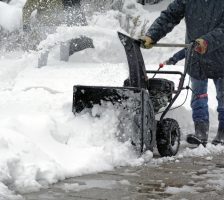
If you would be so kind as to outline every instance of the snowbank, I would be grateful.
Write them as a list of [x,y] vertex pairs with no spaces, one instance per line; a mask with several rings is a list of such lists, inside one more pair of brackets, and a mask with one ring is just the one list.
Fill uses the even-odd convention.
[[[37,190],[50,184],[68,177],[97,172],[106,170],[110,170],[117,166],[132,165],[140,165],[146,160],[151,160],[152,154],[148,154],[143,158],[138,158],[138,156],[129,143],[124,144],[119,142],[116,138],[116,112],[110,109],[103,112],[101,118],[95,118],[87,113],[75,117],[71,111],[72,103],[72,88],[74,84],[87,84],[107,85],[120,85],[127,76],[126,64],[114,64],[74,63],[76,62],[65,63],[52,59],[48,67],[41,69],[34,68],[37,57],[34,55],[27,55],[26,59],[17,58],[17,67],[22,70],[16,75],[11,76],[12,72],[2,71],[6,82],[9,81],[7,88],[3,88],[0,92],[0,96],[5,98],[0,98],[0,140],[1,158],[0,165],[1,171],[0,182],[21,193]],[[6,59],[5,57],[0,60],[0,66],[6,66]],[[15,64],[9,67],[15,67]],[[26,68],[22,68],[25,64]]]
[[5,4],[7,3],[0,2],[0,26],[9,31],[12,31],[19,28],[21,26],[22,12],[21,8],[19,8],[16,6]]

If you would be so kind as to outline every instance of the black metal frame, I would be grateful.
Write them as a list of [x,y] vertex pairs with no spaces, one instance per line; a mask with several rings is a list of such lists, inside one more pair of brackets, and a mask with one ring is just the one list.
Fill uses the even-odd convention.
[[164,71],[150,70],[146,70],[146,73],[149,74],[174,74],[183,76],[183,73],[179,71]]
[[160,118],[160,121],[162,121],[166,115],[167,114],[174,103],[179,96],[182,90],[186,88],[182,87],[184,86],[185,78],[186,78],[187,72],[192,63],[192,59],[191,59],[193,55],[194,51],[195,44],[193,43],[191,43],[188,47],[187,52],[187,56],[185,60],[185,64],[184,73],[183,73],[179,71],[163,71],[147,70],[146,73],[152,74],[176,74],[181,75],[180,81],[176,91],[175,90],[175,95],[172,99],[172,100],[163,112]]

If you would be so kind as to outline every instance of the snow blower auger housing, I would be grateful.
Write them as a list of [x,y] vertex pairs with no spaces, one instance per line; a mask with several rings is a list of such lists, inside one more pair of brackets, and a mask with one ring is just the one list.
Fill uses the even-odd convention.
[[[97,105],[113,107],[119,114],[117,115],[119,120],[117,137],[123,142],[130,141],[138,152],[142,153],[148,150],[154,151],[153,149],[156,145],[161,156],[174,156],[178,152],[180,143],[180,129],[178,123],[173,119],[164,119],[165,116],[179,95],[183,88],[185,78],[187,70],[186,66],[184,73],[177,71],[146,71],[144,62],[140,48],[141,44],[141,41],[136,40],[121,33],[118,33],[119,38],[125,49],[129,67],[129,78],[124,81],[124,87],[90,86],[82,86],[78,85],[74,86],[73,97],[73,112],[75,115],[81,112],[90,111],[93,107]],[[156,78],[148,79],[147,73],[154,74],[176,74],[181,76],[180,82],[177,90],[175,90],[174,83],[169,80]],[[157,122],[154,115],[163,107],[166,107],[160,118]],[[188,45],[188,55],[186,60],[189,60],[192,50],[192,45]],[[171,45],[174,46],[186,48],[186,45]],[[155,46],[167,46],[167,44],[158,44]]]

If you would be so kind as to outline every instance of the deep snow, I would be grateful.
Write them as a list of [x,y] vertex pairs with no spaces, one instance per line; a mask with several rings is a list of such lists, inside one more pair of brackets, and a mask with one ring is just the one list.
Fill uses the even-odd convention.
[[[202,147],[192,150],[187,148],[181,152],[174,158],[168,158],[152,159],[152,153],[148,152],[140,158],[128,142],[124,144],[119,142],[115,137],[116,133],[117,115],[116,111],[110,108],[103,110],[94,108],[103,115],[99,118],[95,118],[87,113],[76,116],[71,112],[72,102],[73,85],[98,85],[121,86],[128,73],[125,52],[117,37],[116,30],[122,31],[119,24],[116,11],[110,11],[103,14],[98,14],[91,18],[89,27],[75,28],[60,27],[56,33],[50,36],[39,45],[39,52],[7,52],[1,53],[0,62],[0,169],[0,199],[19,199],[23,197],[13,195],[12,191],[17,191],[21,193],[33,191],[69,177],[112,169],[119,166],[134,165],[140,165],[146,162],[161,163],[167,160],[178,159],[188,156],[203,156],[223,152],[224,148],[208,145],[207,149]],[[84,34],[93,37],[95,49],[89,49],[72,56],[68,63],[59,60],[59,49],[57,44],[70,38]],[[20,25],[21,8],[24,2],[13,0],[10,6],[0,2],[0,24],[9,30],[11,30]],[[160,49],[142,50],[148,69],[157,69],[158,64],[173,54],[178,49]],[[179,122],[183,130],[183,137],[192,130],[191,114],[189,105],[190,97],[182,108],[171,113]],[[215,135],[216,119],[215,109],[216,104],[214,87],[211,83],[209,88],[211,112],[211,136]],[[162,41],[178,43],[184,42],[184,21],[170,34]],[[47,66],[40,69],[36,68],[38,55],[42,51],[53,45]],[[159,15],[159,12],[149,13],[141,10],[141,16],[151,22]],[[183,70],[183,61],[180,65],[167,67],[167,70]],[[176,105],[182,104],[187,92],[183,92]],[[169,76],[173,80],[178,83],[179,77]],[[6,21],[1,15],[9,15]],[[184,140],[181,145],[186,146]]]

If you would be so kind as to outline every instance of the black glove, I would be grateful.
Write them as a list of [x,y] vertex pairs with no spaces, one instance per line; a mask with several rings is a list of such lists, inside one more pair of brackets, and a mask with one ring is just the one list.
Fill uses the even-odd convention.
[[175,65],[177,62],[175,58],[173,57],[169,58],[171,59],[165,61],[164,64],[167,65]]

